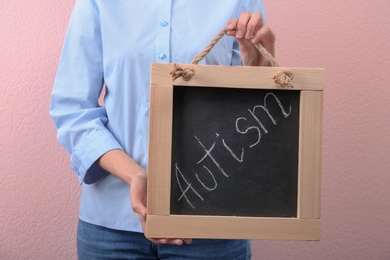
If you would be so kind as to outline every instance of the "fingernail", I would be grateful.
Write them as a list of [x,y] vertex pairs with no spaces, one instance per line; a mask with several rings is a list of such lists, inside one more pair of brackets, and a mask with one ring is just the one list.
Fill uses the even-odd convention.
[[237,30],[236,35],[237,38],[242,38],[244,34],[242,30]]

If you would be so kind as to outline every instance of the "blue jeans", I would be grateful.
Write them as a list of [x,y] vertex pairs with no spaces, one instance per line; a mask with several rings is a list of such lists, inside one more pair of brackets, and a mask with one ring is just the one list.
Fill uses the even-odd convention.
[[201,260],[205,259],[222,260],[246,260],[251,259],[251,249],[249,240],[194,239],[190,245],[184,244],[180,246],[170,245],[157,245],[146,239],[142,233],[114,230],[98,226],[79,220],[77,238],[78,260],[119,259],[140,259],[144,260],[151,259],[196,259]]

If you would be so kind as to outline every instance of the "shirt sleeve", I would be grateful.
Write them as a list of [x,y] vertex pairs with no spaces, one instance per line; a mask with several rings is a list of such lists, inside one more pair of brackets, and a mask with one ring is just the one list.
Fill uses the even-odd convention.
[[102,43],[99,16],[99,11],[93,0],[77,0],[71,16],[51,96],[50,114],[58,130],[57,137],[59,141],[71,155],[71,167],[76,173],[80,183],[92,184],[109,174],[95,163],[98,158],[108,151],[114,149],[123,149],[119,143],[105,126],[108,120],[104,106],[99,106],[98,101],[104,83],[103,74]]
[[[255,12],[259,12],[262,16],[264,22],[266,25],[267,21],[265,7],[263,1],[264,0],[243,0],[242,2],[241,9],[239,9],[237,14],[236,15],[238,18],[243,11],[247,11],[251,13]],[[234,66],[243,65],[242,61],[240,56],[239,45],[236,39],[233,45],[232,65]]]

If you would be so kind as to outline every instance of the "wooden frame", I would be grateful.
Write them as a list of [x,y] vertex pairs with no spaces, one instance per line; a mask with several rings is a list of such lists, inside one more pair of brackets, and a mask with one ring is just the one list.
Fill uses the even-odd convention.
[[[173,82],[170,73],[173,68],[173,64],[163,64],[153,63],[151,69],[150,122],[148,185],[148,209],[146,237],[193,238],[263,239],[292,240],[320,240],[320,206],[323,104],[324,69],[310,69],[270,67],[237,67],[198,65],[181,65],[194,68],[197,73],[189,82],[179,78]],[[271,79],[283,69],[287,69],[293,72],[295,88],[285,91],[300,91],[299,151],[298,172],[298,199],[297,218],[274,218],[252,217],[174,215],[170,215],[171,155],[173,96],[173,86],[180,86],[271,89],[282,89]]]

